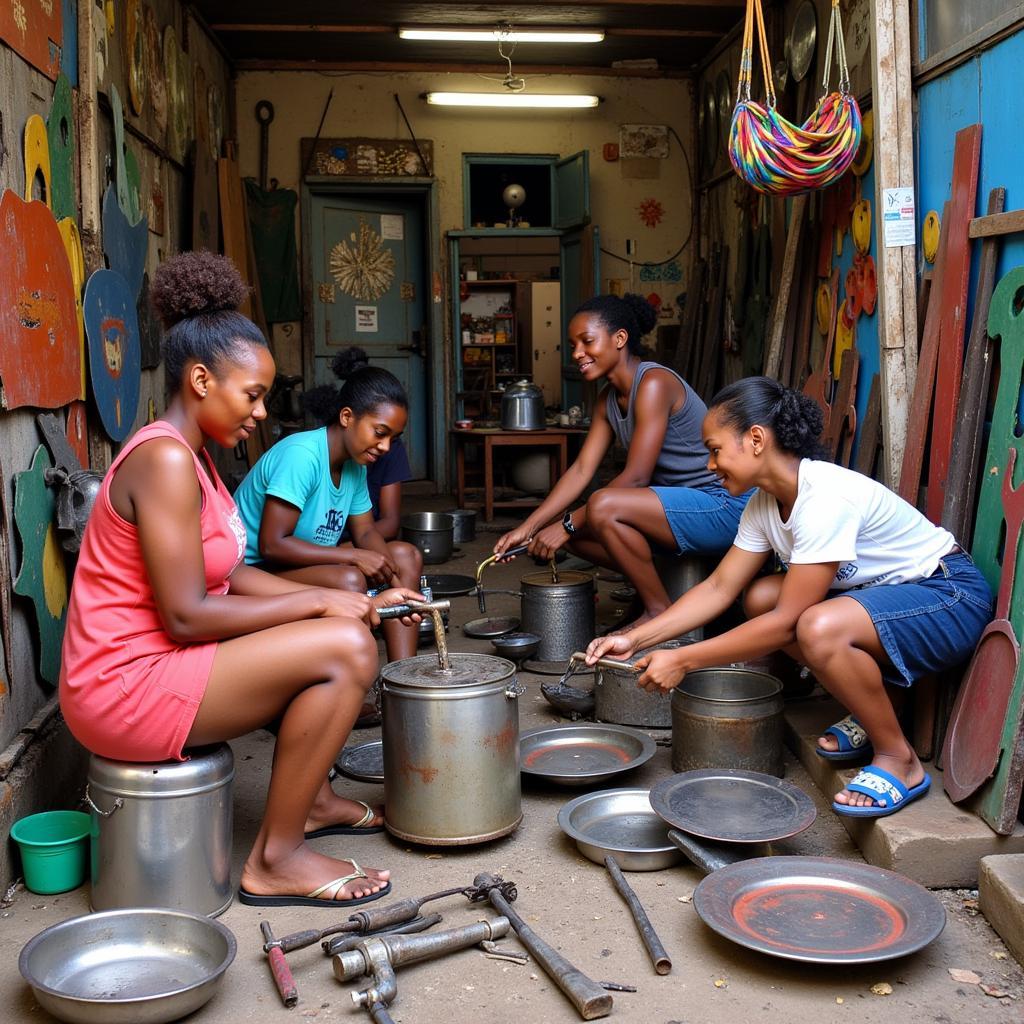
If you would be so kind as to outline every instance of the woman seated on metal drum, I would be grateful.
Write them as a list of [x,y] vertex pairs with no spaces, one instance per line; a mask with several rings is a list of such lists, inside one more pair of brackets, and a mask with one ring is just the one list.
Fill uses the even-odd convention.
[[[376,527],[367,483],[368,469],[386,457],[406,424],[408,399],[398,379],[386,370],[365,366],[351,374],[340,389],[330,386],[313,389],[303,397],[304,405],[325,424],[317,429],[292,434],[280,440],[257,461],[234,494],[247,533],[246,562],[292,581],[356,592],[387,586],[418,587],[422,563],[421,551],[406,542],[385,539]],[[382,625],[389,661],[414,656],[417,647],[418,629],[391,619]],[[346,529],[352,544],[339,544]]]
[[235,309],[248,292],[231,262],[222,257],[196,252],[174,256],[154,274],[152,298],[165,326],[164,364],[170,399],[163,417],[139,430],[124,446],[105,477],[84,536],[69,603],[59,690],[62,712],[74,736],[93,753],[119,761],[152,762],[185,758],[187,747],[223,742],[276,722],[277,741],[264,818],[241,875],[240,900],[257,905],[350,906],[378,898],[390,890],[389,873],[316,852],[305,840],[314,833],[379,830],[380,812],[336,795],[324,780],[378,672],[377,649],[369,627],[379,623],[378,609],[416,597],[410,590],[391,589],[375,597],[281,579],[244,563],[245,533],[238,511],[204,447],[211,442],[230,449],[251,435],[266,413],[263,401],[274,378],[274,363],[260,329]]
[[[585,559],[623,573],[634,587],[645,609],[635,625],[662,613],[669,605],[669,597],[652,562],[652,547],[680,553],[722,553],[731,545],[747,495],[729,493],[707,469],[700,428],[707,408],[688,383],[671,369],[643,358],[643,337],[653,329],[658,314],[639,294],[603,295],[583,303],[571,318],[568,331],[573,357],[585,382],[607,381],[595,404],[591,425],[579,455],[542,504],[519,527],[501,536],[493,549],[497,555],[528,541],[530,553],[548,559],[564,546]],[[604,456],[616,439],[628,450],[625,467],[609,484],[593,493],[582,507],[569,509],[590,485]]]
[[[641,657],[639,685],[650,691],[672,690],[691,670],[755,658],[780,649],[811,669],[816,679],[851,713],[818,740],[818,754],[832,760],[870,755],[872,761],[836,796],[832,808],[841,815],[872,818],[891,814],[927,792],[931,781],[901,729],[896,710],[901,691],[923,675],[956,666],[970,657],[992,613],[992,594],[982,574],[949,532],[930,523],[917,509],[869,477],[819,459],[822,414],[814,400],[763,376],[729,384],[714,397],[703,425],[710,466],[733,495],[758,488],[743,513],[735,543],[711,576],[688,592],[660,616],[622,635],[594,640],[587,649],[589,663],[604,655],[623,657],[701,626],[726,608],[744,591],[748,621],[713,639]],[[774,551],[786,569],[781,573],[754,579]]]

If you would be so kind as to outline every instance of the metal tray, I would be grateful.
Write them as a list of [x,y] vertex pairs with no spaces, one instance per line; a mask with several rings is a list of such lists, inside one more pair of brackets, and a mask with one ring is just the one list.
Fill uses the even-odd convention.
[[468,575],[448,574],[426,574],[427,585],[432,589],[432,593],[435,598],[461,596],[469,593],[475,586],[475,580]]
[[565,674],[568,662],[566,661],[541,661],[531,658],[523,662],[523,670],[537,674],[561,676]]
[[571,800],[560,809],[557,820],[562,831],[575,841],[580,852],[591,861],[603,865],[605,856],[612,853],[621,869],[631,871],[662,870],[682,860],[679,849],[668,840],[666,823],[651,809],[648,789],[615,789],[588,793]]
[[520,735],[520,765],[523,773],[564,785],[580,786],[601,782],[646,763],[656,752],[656,743],[645,734],[620,726],[597,723],[580,723],[533,728]]
[[520,621],[519,617],[505,616],[489,616],[489,617],[473,619],[466,623],[462,627],[464,635],[471,638],[491,639],[502,636],[519,629]]
[[339,773],[355,780],[380,783],[384,781],[382,740],[378,739],[353,746],[344,747],[334,765]]
[[795,785],[771,775],[749,771],[722,769],[702,769],[676,774],[652,787],[650,799],[653,808],[668,824],[684,832],[719,842],[770,842],[795,835],[810,827],[816,817],[816,808],[811,798]]
[[700,882],[693,894],[693,905],[706,924],[721,935],[741,945],[780,958],[812,963],[849,964],[877,962],[907,955],[931,943],[943,930],[947,914],[936,896],[917,883],[897,873],[869,865],[823,857],[777,856],[740,861],[715,871]]

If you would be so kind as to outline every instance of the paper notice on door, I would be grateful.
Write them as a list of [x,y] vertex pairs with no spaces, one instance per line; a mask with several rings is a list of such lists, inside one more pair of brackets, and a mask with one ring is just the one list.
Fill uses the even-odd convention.
[[400,214],[381,214],[381,238],[385,240],[404,240],[404,216]]
[[355,305],[355,331],[361,333],[375,333],[378,329],[378,307],[374,306],[367,306]]
[[915,245],[915,197],[913,188],[888,188],[882,190],[884,247],[888,248]]

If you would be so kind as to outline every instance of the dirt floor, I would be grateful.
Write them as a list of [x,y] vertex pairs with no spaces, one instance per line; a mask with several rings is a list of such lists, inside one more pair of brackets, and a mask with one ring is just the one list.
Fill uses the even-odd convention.
[[[718,936],[700,921],[691,899],[702,875],[687,865],[627,875],[673,960],[672,973],[659,977],[651,967],[623,901],[614,890],[604,868],[582,857],[556,824],[558,808],[583,791],[533,783],[524,778],[522,825],[510,836],[490,844],[456,849],[409,846],[386,835],[319,840],[323,848],[369,865],[392,868],[395,898],[418,896],[449,887],[470,885],[476,873],[487,871],[515,881],[520,892],[516,908],[538,933],[595,980],[635,985],[636,993],[614,993],[613,1018],[640,1024],[732,1024],[757,1017],[790,1022],[843,1021],[856,1024],[896,1020],[948,1024],[1021,1021],[1024,1010],[1024,973],[978,911],[976,891],[945,891],[937,894],[948,912],[945,930],[929,947],[896,961],[840,967],[795,963],[750,951]],[[447,958],[400,968],[392,1017],[399,1022],[429,1024],[569,1022],[580,1017],[535,962],[522,965],[486,958],[480,950],[467,950]],[[238,955],[215,998],[190,1019],[208,1024],[299,1019],[342,1022],[369,1018],[349,1000],[353,986],[337,983],[318,945],[289,955],[301,998],[294,1010],[282,1008],[261,951],[260,910],[235,903],[219,918],[238,938]],[[88,910],[86,889],[50,898],[17,889],[0,911],[0,989],[7,991],[5,1021],[48,1020],[18,975],[17,954],[31,936],[51,924]],[[273,740],[261,731],[231,744],[236,756],[234,882],[257,826],[269,772]],[[786,775],[818,803],[818,819],[805,833],[776,845],[776,852],[861,859],[834,814],[795,759],[787,757]],[[500,532],[514,519],[478,527],[477,541],[464,545],[450,562],[429,571],[472,574]],[[650,733],[660,744],[654,758],[642,768],[600,788],[650,786],[671,774],[668,731]],[[524,672],[519,677],[528,690],[520,699],[521,728],[561,721],[539,692],[543,677]],[[265,912],[277,935],[343,920],[347,914],[292,908]],[[460,625],[479,614],[475,597],[453,598],[449,638],[452,650],[491,653],[489,642],[464,638]],[[444,915],[443,928],[469,923],[490,912],[454,896],[433,906]],[[523,572],[534,567],[521,561],[487,571],[488,587],[515,589]],[[381,786],[338,778],[337,791],[372,802],[382,800]],[[618,607],[608,596],[620,583],[600,581],[599,622],[612,620]],[[518,614],[518,599],[503,594],[489,600],[488,613]],[[379,728],[354,732],[351,744],[378,738]],[[427,509],[450,507],[439,499],[416,503]],[[511,936],[500,944],[516,951],[521,947]]]

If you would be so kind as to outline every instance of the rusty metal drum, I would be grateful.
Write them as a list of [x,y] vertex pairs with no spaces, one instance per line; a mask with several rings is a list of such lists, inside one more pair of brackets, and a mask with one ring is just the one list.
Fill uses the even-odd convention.
[[709,768],[721,768],[760,772],[781,777],[783,773],[783,707],[782,684],[777,678],[766,673],[735,667],[714,667],[689,672],[671,695],[672,741],[672,768],[677,772]]
[[[668,729],[672,727],[671,693],[648,693],[637,685],[637,674],[624,668],[620,671],[604,668],[598,668],[595,675],[594,697],[595,703],[595,718],[600,721],[644,728]],[[685,639],[671,641],[637,652],[634,661],[656,650],[676,649],[694,641]]]
[[567,662],[574,651],[585,650],[595,634],[595,592],[593,575],[573,570],[559,572],[556,583],[548,569],[525,574],[521,579],[521,630],[541,636],[541,642],[534,659],[540,662]]
[[434,846],[453,846],[490,841],[514,831],[522,819],[519,755],[519,696],[526,690],[517,682],[515,664],[505,659],[487,655],[452,653],[450,670],[442,671],[434,654],[392,662],[382,669],[383,766],[387,831],[401,840]]

